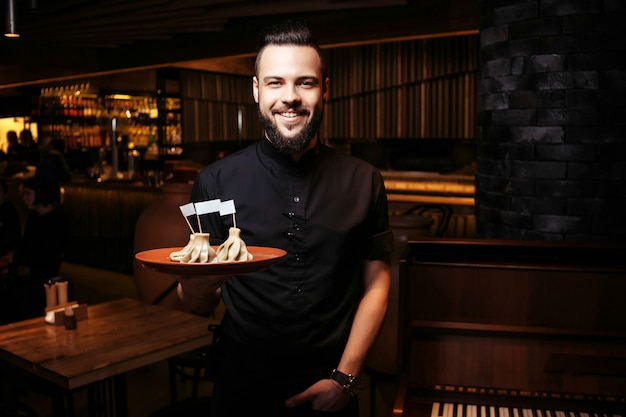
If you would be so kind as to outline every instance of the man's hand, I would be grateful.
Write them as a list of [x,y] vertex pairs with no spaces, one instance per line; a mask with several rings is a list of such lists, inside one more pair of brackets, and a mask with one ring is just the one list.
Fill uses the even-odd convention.
[[342,389],[338,382],[330,379],[322,379],[314,384],[304,391],[289,398],[284,404],[288,407],[296,407],[310,401],[312,409],[320,411],[331,412],[340,410],[349,402],[350,398]]
[[221,275],[217,276],[178,276],[178,282],[177,293],[182,302],[195,312],[200,313],[211,312],[216,308],[220,301],[221,285],[226,281],[231,278],[231,275]]

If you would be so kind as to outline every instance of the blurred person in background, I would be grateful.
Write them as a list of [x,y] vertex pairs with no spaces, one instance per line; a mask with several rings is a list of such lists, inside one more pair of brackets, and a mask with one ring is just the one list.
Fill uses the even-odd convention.
[[29,129],[23,129],[19,135],[20,142],[24,149],[25,155],[24,159],[25,159],[28,165],[36,165],[39,159],[39,153],[37,143],[34,139],[32,133]]
[[7,156],[9,160],[14,161],[23,161],[26,155],[24,146],[19,142],[19,138],[16,131],[11,130],[7,132],[6,137],[8,145],[7,148]]
[[0,150],[0,177],[4,177],[8,166],[8,157],[6,153],[4,151]]
[[21,220],[15,204],[9,198],[8,194],[9,190],[6,181],[0,178],[0,269],[4,275],[9,273],[9,267],[13,262],[14,255],[19,245],[21,237]]
[[71,174],[63,153],[63,149],[59,143],[54,141],[51,136],[44,136],[40,139],[39,154],[39,159],[36,168],[35,175],[40,176],[47,176],[55,180],[60,183],[66,182],[71,179]]
[[4,168],[0,172],[0,176],[11,177],[18,173],[22,172],[24,170],[26,163],[26,150],[19,141],[19,138],[16,131],[10,129],[6,135],[8,145],[6,155],[5,153],[6,160],[4,164]]
[[18,315],[17,319],[24,319],[43,315],[45,307],[45,294],[43,284],[59,276],[61,265],[70,234],[69,220],[65,214],[60,208],[60,188],[57,182],[48,177],[37,175],[25,180],[23,186],[23,201],[29,211],[25,224],[21,242],[16,252],[14,260],[17,268],[15,280],[15,311]]
[[12,314],[11,309],[13,302],[12,286],[15,273],[14,262],[13,262],[16,250],[19,246],[21,237],[21,219],[15,205],[9,198],[8,194],[9,190],[6,181],[0,178],[0,324],[8,323]]

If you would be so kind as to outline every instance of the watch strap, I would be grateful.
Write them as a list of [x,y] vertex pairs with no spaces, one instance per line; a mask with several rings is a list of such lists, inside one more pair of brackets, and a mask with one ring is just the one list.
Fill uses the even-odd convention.
[[351,374],[346,374],[334,368],[330,375],[330,379],[334,380],[340,384],[342,389],[346,394],[351,395],[356,395],[357,391],[356,392],[358,377]]

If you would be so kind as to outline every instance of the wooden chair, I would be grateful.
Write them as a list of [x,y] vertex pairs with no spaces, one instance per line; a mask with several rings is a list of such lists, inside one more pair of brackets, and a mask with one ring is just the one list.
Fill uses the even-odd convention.
[[[177,382],[179,378],[182,380],[188,379],[192,381],[192,393],[191,398],[195,399],[199,399],[199,388],[200,382],[208,382],[212,381],[212,345],[208,345],[167,359],[169,369],[170,387],[170,394],[172,404],[178,403]],[[207,330],[215,335],[218,325],[209,325]]]
[[[200,399],[199,394],[199,388],[200,382],[212,381],[211,362],[211,350],[212,344],[178,355],[171,357],[167,359],[169,371],[170,395],[172,404],[178,404],[178,380],[192,380],[192,392],[191,399],[196,400]],[[157,305],[176,289],[178,282],[174,282],[151,303]],[[207,331],[212,332],[215,336],[218,325],[209,325]]]
[[433,233],[433,237],[444,237],[448,227],[453,211],[452,207],[450,205],[442,204],[429,204],[425,203],[416,205],[408,209],[404,214],[407,215],[413,214],[427,216],[436,220],[436,227]]

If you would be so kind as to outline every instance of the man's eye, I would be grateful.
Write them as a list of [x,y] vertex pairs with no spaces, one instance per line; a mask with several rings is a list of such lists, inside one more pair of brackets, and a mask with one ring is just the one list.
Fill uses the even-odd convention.
[[305,87],[315,87],[319,84],[316,81],[312,80],[305,80],[301,82],[301,85]]

